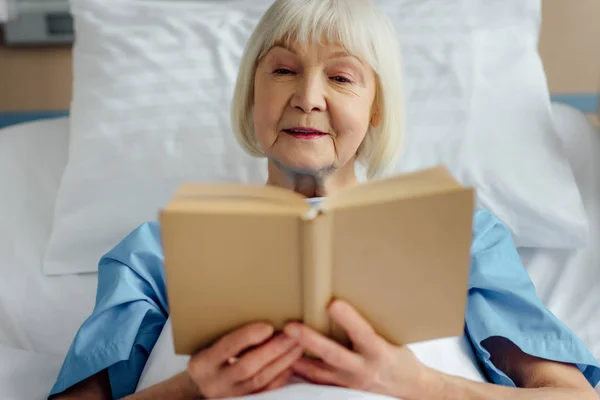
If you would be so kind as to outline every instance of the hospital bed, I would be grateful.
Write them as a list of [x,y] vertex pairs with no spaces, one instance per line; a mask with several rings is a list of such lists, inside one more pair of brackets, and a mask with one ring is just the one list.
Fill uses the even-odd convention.
[[[96,274],[47,276],[42,273],[42,260],[53,221],[53,208],[62,173],[67,160],[68,117],[27,123],[0,130],[0,181],[4,190],[0,199],[0,336],[0,399],[43,399],[57,375],[64,355],[76,331],[93,306],[95,293]],[[560,104],[553,104],[554,116],[574,167],[577,181],[582,192],[591,223],[591,235],[588,246],[575,250],[563,250],[536,248],[520,250],[522,258],[535,283],[540,297],[554,313],[572,328],[587,344],[596,358],[600,358],[600,250],[597,245],[600,241],[600,134],[579,110]]]
[[[57,376],[64,356],[79,326],[93,308],[97,276],[93,271],[74,274],[48,274],[43,272],[43,261],[55,220],[55,207],[69,153],[69,141],[73,124],[69,116],[12,125],[0,131],[0,400],[44,399]],[[581,111],[561,103],[552,103],[552,116],[563,145],[566,149],[590,223],[589,235],[586,245],[571,249],[532,247],[518,249],[522,259],[536,286],[539,296],[554,313],[581,337],[596,357],[600,357],[600,249],[597,245],[600,241],[600,132]]]

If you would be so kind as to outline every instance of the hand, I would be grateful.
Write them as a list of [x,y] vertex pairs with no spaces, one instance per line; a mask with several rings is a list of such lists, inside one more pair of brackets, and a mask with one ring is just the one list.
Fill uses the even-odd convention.
[[273,336],[274,330],[270,325],[263,323],[256,323],[247,325],[223,337],[209,348],[191,357],[187,368],[187,372],[197,388],[200,396],[204,398],[217,398],[243,396],[261,391],[270,390],[284,386],[292,374],[291,365],[302,356],[302,350],[294,340],[284,334],[280,334]]
[[321,360],[303,357],[295,363],[292,368],[296,374],[314,383],[345,387],[409,400],[421,398],[428,370],[406,346],[398,347],[391,344],[378,335],[367,321],[360,316],[357,311],[344,301],[336,300],[329,306],[329,312],[334,321],[344,329],[353,345],[351,350],[324,336],[318,332],[300,323],[290,323],[283,329],[287,335],[297,340],[302,347]]

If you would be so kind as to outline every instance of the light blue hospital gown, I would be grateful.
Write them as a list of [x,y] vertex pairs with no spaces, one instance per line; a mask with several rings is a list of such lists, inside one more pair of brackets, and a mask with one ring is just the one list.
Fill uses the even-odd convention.
[[[107,368],[114,399],[120,398],[134,392],[146,361],[169,315],[166,293],[159,225],[155,222],[148,222],[136,229],[99,261],[96,305],[91,316],[84,322],[71,345],[51,394],[59,393],[90,376]],[[523,267],[508,230],[495,216],[484,210],[477,210],[474,217],[471,265],[465,331],[489,380],[500,385],[514,386],[513,382],[491,363],[489,354],[481,344],[485,339],[494,336],[501,336],[510,340],[527,353],[538,357],[577,365],[593,387],[600,381],[600,366],[581,341],[543,305],[536,295],[534,285]]]

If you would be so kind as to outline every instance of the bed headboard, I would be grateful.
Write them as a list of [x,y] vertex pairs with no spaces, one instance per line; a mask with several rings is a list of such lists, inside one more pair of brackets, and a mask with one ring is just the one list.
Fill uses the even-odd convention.
[[[553,100],[565,102],[582,110],[597,120],[598,96],[600,89],[600,0],[543,0],[543,20],[540,43],[540,50]],[[0,126],[22,121],[66,114],[69,107],[71,95],[71,59],[69,46],[37,48],[9,48],[0,45],[0,86],[2,93],[0,97]]]

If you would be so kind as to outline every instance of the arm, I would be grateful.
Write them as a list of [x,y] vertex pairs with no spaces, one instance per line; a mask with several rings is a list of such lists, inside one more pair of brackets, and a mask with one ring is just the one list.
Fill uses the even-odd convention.
[[530,400],[597,400],[599,397],[578,369],[573,365],[544,360],[526,354],[511,342],[501,337],[491,337],[483,343],[490,352],[492,361],[514,381],[519,388],[509,387],[487,383],[476,382],[444,374],[430,369],[427,386],[433,390],[425,399],[437,399],[441,400],[452,399],[478,400],[495,399]]
[[154,400],[158,399],[181,400],[195,400],[203,398],[199,394],[197,386],[186,371],[176,375],[171,378],[159,383],[144,390],[126,397],[122,400]]
[[[274,335],[274,327],[263,323],[255,323],[246,325],[224,336],[212,346],[192,356],[185,371],[142,391],[123,397],[124,400],[151,400],[158,399],[181,400],[197,400],[207,398],[237,397],[274,389],[284,386],[291,375],[291,365],[302,356],[302,350],[293,339],[281,334]],[[66,390],[52,399],[57,400],[99,400],[112,399],[110,380],[107,370],[103,370]],[[234,357],[238,357],[238,362],[228,363]]]
[[[222,337],[212,346],[192,356],[186,370],[167,380],[124,398],[124,400],[150,400],[159,399],[182,400],[195,400],[209,398],[237,397],[281,387],[285,385],[291,374],[290,366],[302,355],[302,351],[293,340],[284,335],[274,334],[274,328],[268,324],[256,323],[246,325]],[[236,363],[229,362],[233,358],[237,358]]]
[[112,396],[107,369],[102,371],[82,381],[63,392],[54,396],[51,396],[50,399],[55,400],[108,400],[112,399]]
[[497,366],[511,378],[517,387],[526,388],[555,387],[592,388],[578,368],[570,364],[565,364],[547,360],[532,356],[525,353],[509,340],[503,337],[491,337],[483,342],[484,347],[490,352],[492,362]]
[[[178,374],[143,391],[135,393],[142,372],[168,317],[168,312],[158,226],[154,224],[145,224],[130,235],[101,260],[99,265],[97,303],[93,313],[83,324],[70,348],[58,378],[49,396],[54,399],[80,399],[99,400],[116,398],[132,400],[155,399],[199,399],[198,388],[208,397],[228,397],[232,395],[244,395],[262,389],[266,390],[283,386],[289,377],[291,364],[302,355],[301,349],[283,335],[273,335],[273,328],[263,324],[250,324],[231,333],[222,338],[215,350],[211,348],[192,357],[187,371]],[[223,369],[224,363],[247,348],[263,344],[240,358],[240,362]],[[197,384],[190,386],[190,379]]]
[[509,399],[513,400],[598,400],[598,396],[592,388],[586,388],[561,387],[517,388],[508,387],[487,383],[482,383],[468,380],[453,376],[445,375],[443,376],[438,376],[439,380],[435,385],[437,388],[433,393],[422,399],[451,400],[475,400]]
[[346,331],[353,345],[351,350],[302,324],[288,324],[284,331],[308,351],[318,356],[321,360],[302,359],[294,365],[294,371],[310,381],[362,390],[395,397],[405,400],[484,400],[488,399],[533,400],[598,400],[598,396],[580,371],[574,366],[545,360],[527,355],[509,341],[499,337],[492,337],[484,342],[491,350],[492,357],[499,367],[513,377],[521,389],[489,383],[476,382],[446,374],[423,365],[406,346],[397,347],[387,342],[347,303],[337,300],[328,308],[332,319]]
[[[121,398],[135,391],[137,381],[142,373],[146,361],[168,318],[168,308],[164,286],[164,274],[158,224],[145,223],[131,233],[105,255],[101,259],[98,266],[98,282],[95,305],[91,314],[80,327],[67,353],[59,374],[48,396],[59,395],[94,392],[98,394],[94,398]],[[110,387],[110,393],[105,393],[99,389]],[[70,390],[77,385],[80,390]]]
[[[537,295],[535,286],[522,263],[509,231],[504,224],[489,212],[481,210],[476,213],[474,224],[474,237],[472,249],[472,261],[466,317],[467,335],[490,381],[498,385],[472,385],[468,381],[462,389],[471,391],[475,395],[465,398],[478,398],[477,390],[483,389],[490,396],[517,399],[556,398],[577,399],[580,393],[585,393],[582,398],[598,398],[592,387],[598,379],[599,365],[582,341],[546,307]],[[448,393],[454,388],[461,391],[461,384],[451,378]]]
[[[172,400],[195,400],[200,398],[198,394],[197,387],[186,372],[182,372],[141,392],[133,394],[124,398],[123,400],[169,399]],[[110,400],[112,397],[107,370],[104,370],[75,385],[64,392],[52,398],[54,400]]]

